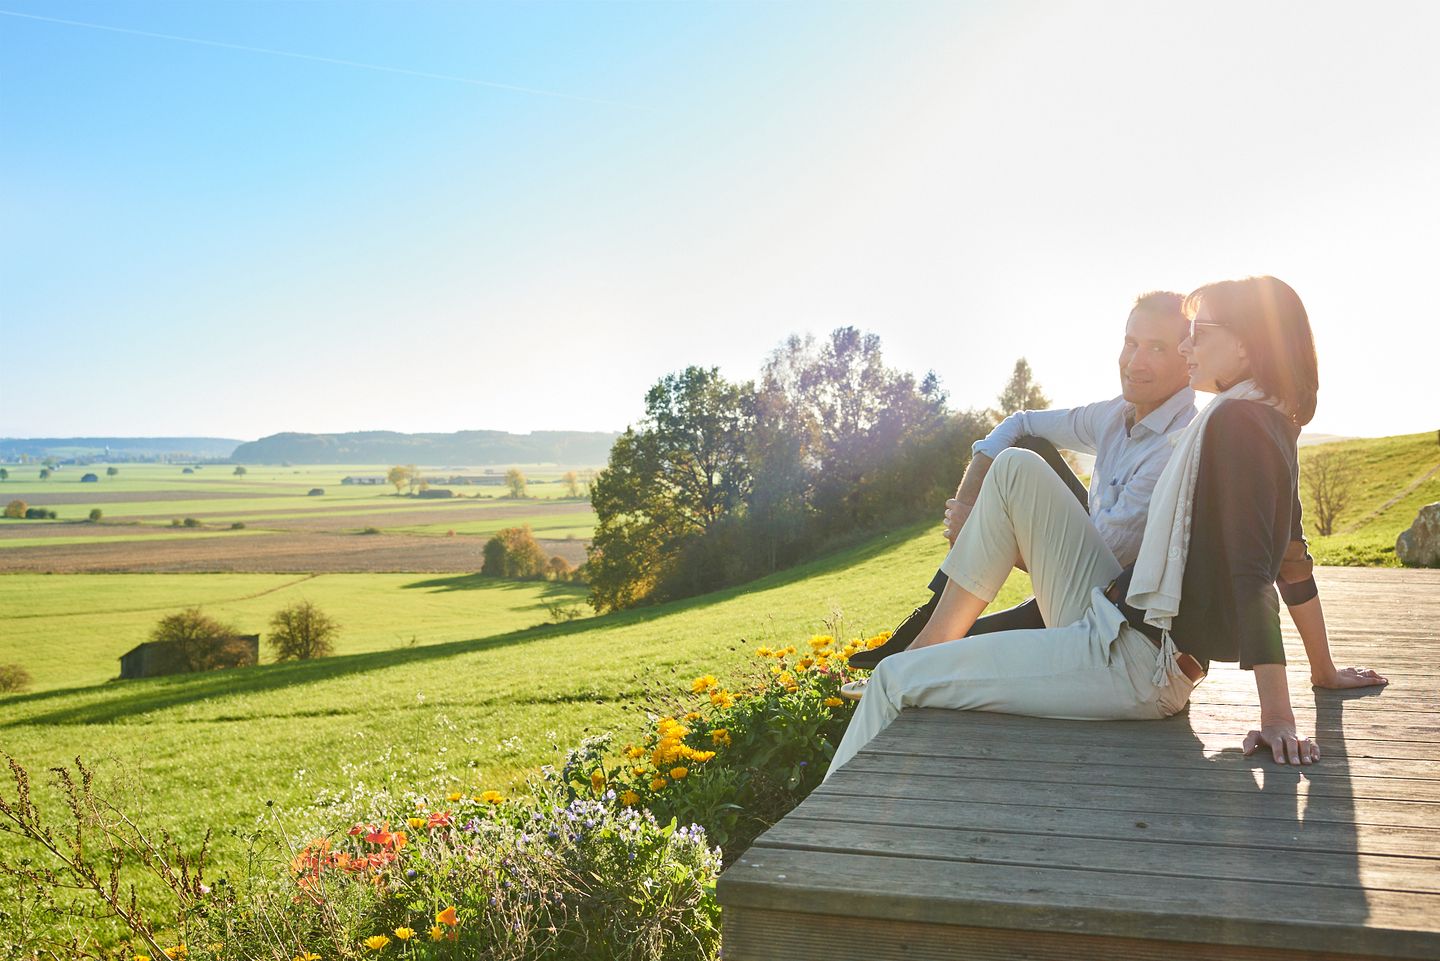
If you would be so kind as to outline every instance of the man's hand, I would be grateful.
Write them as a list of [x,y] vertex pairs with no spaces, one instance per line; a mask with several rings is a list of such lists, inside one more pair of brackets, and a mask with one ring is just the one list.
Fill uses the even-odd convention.
[[1336,690],[1388,685],[1388,679],[1372,669],[1362,667],[1358,668],[1332,669],[1327,674],[1317,674],[1312,672],[1312,685],[1319,688]]
[[946,509],[944,517],[945,537],[952,547],[975,505],[962,502],[957,497],[946,500]]
[[1247,756],[1252,755],[1260,746],[1268,746],[1272,751],[1274,760],[1280,764],[1306,765],[1317,762],[1320,756],[1319,746],[1312,740],[1298,737],[1294,721],[1262,721],[1261,730],[1251,730],[1243,741],[1243,753]]

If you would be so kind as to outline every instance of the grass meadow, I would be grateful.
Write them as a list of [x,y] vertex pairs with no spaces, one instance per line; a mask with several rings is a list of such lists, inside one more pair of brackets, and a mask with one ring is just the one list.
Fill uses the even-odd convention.
[[[197,842],[207,828],[217,829],[215,852],[220,875],[238,868],[242,843],[226,831],[243,831],[266,813],[266,801],[298,813],[322,791],[345,791],[355,785],[503,790],[586,734],[610,730],[636,735],[645,724],[641,708],[658,693],[677,694],[699,673],[732,676],[745,667],[751,644],[795,641],[818,631],[867,635],[893,626],[922,596],[944,546],[932,524],[866,544],[740,588],[673,604],[549,626],[519,628],[540,618],[517,601],[545,585],[494,586],[474,577],[384,580],[380,574],[303,582],[202,576],[184,585],[187,598],[212,612],[257,617],[304,590],[349,623],[339,655],[321,660],[206,674],[63,687],[0,699],[0,745],[34,772],[82,756],[106,777],[124,774],[147,821]],[[181,585],[150,575],[126,579],[26,578],[0,578],[24,583],[29,620],[52,625],[44,643],[70,652],[76,672],[113,676],[115,661],[97,633],[105,623],[150,623]],[[1029,585],[1018,573],[996,603],[1018,601]],[[367,635],[362,610],[380,625]],[[52,668],[63,671],[66,654],[60,653]],[[416,644],[396,642],[413,632]]]
[[1417,434],[1343,441],[1299,449],[1301,462],[1328,450],[1353,458],[1360,473],[1351,505],[1338,517],[1335,534],[1325,537],[1316,535],[1313,520],[1315,516],[1308,494],[1302,489],[1302,505],[1306,518],[1306,532],[1317,563],[1344,566],[1400,566],[1393,549],[1399,533],[1409,527],[1421,507],[1440,500],[1440,448],[1435,431]]

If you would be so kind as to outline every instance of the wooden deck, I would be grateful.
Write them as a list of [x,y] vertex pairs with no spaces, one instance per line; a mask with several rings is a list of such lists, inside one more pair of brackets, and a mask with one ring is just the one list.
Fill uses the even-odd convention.
[[1316,571],[1338,665],[1375,667],[1392,680],[1384,691],[1321,692],[1311,689],[1302,647],[1284,616],[1292,696],[1301,730],[1317,732],[1323,760],[1301,771],[1240,754],[1240,742],[1259,717],[1251,675],[1221,664],[1198,688],[1187,713],[1156,722],[1058,722],[975,712],[910,710],[741,857],[720,879],[726,961],[892,959],[1243,959],[1440,958],[1440,571],[1328,569]]

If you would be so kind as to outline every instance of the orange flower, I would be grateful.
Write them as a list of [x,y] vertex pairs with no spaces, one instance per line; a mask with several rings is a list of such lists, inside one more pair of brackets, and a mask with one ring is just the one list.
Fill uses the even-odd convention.
[[832,696],[833,697],[827,697],[823,702],[824,706],[833,708],[842,706],[845,702],[840,698]]
[[453,927],[458,924],[457,912],[456,907],[452,905],[438,913],[435,918],[437,924],[442,924]]
[[431,813],[424,825],[429,829],[448,826],[452,823],[451,815],[449,811]]

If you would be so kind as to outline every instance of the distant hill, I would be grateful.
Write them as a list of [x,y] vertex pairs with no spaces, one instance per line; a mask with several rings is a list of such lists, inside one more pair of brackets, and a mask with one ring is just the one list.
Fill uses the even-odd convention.
[[70,438],[0,438],[0,460],[13,461],[23,455],[35,459],[54,457],[61,460],[76,458],[103,460],[175,460],[179,459],[218,460],[229,458],[242,441],[234,439],[203,437],[74,437]]
[[537,431],[527,434],[477,430],[451,433],[410,434],[387,431],[370,431],[333,434],[281,433],[238,445],[229,458],[236,462],[253,464],[276,463],[309,464],[445,464],[482,465],[551,463],[576,465],[605,463],[618,432]]

